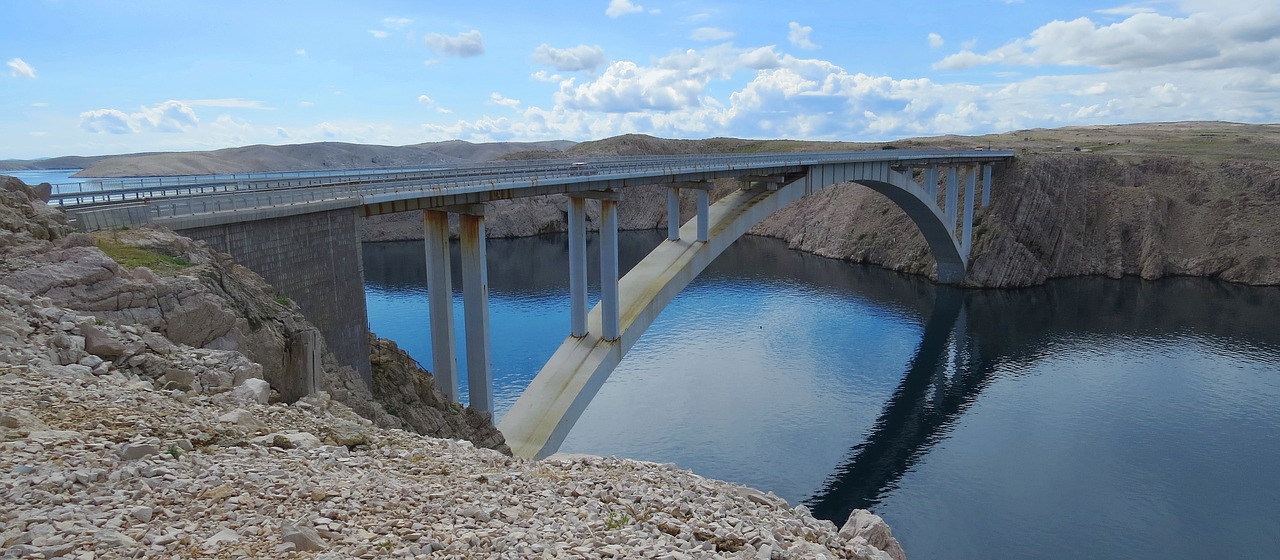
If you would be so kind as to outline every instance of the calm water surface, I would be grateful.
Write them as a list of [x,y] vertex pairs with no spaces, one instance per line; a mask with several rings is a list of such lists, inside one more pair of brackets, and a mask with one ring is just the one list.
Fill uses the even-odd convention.
[[[1250,288],[1190,278],[1160,281],[1075,279],[1018,291],[957,291],[910,277],[793,252],[774,240],[747,238],[736,243],[668,307],[603,386],[561,449],[675,463],[696,473],[764,488],[839,524],[855,506],[884,515],[914,558],[1279,558],[1280,542],[1280,288]],[[567,260],[563,235],[489,242],[496,406],[501,417],[568,332]],[[395,340],[421,363],[430,364],[422,243],[365,244],[365,273],[371,328]],[[627,269],[663,238],[658,232],[623,233],[622,264]]]

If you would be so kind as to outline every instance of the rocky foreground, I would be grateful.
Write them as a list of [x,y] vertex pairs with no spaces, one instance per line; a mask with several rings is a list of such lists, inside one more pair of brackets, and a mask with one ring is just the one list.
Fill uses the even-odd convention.
[[[694,475],[673,466],[595,457],[562,457],[541,461],[519,459],[460,440],[440,439],[399,429],[444,432],[502,449],[502,442],[463,412],[422,408],[439,398],[428,377],[389,344],[374,344],[374,394],[328,363],[322,373],[321,391],[291,403],[282,402],[266,378],[287,374],[292,334],[309,327],[287,300],[274,299],[259,277],[170,233],[154,230],[122,232],[108,241],[75,234],[25,186],[6,182],[0,190],[0,504],[0,556],[26,558],[318,557],[331,558],[903,558],[902,550],[881,519],[858,510],[840,530],[771,494]],[[111,244],[133,246],[132,256],[153,264],[119,264],[100,249]]]

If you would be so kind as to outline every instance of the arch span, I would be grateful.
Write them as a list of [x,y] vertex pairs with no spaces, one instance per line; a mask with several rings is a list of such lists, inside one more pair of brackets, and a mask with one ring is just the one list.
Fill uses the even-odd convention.
[[[811,166],[807,174],[772,191],[767,188],[743,188],[719,200],[709,208],[708,241],[697,242],[697,219],[691,219],[680,228],[680,239],[664,241],[619,281],[619,338],[611,341],[602,337],[602,310],[599,304],[588,313],[586,337],[569,336],[523,392],[499,426],[514,454],[526,457],[543,457],[555,452],[608,376],[666,305],[731,244],[759,222],[786,205],[830,185],[854,181],[882,193],[904,210],[923,233],[938,263],[939,277],[945,283],[963,279],[967,251],[956,232],[954,216],[936,204],[936,190],[915,183],[910,167],[894,169],[888,161]],[[968,217],[972,214],[973,188],[971,182],[968,195]],[[948,188],[953,190],[959,181],[949,180]],[[948,200],[956,200],[956,192],[948,192]]]

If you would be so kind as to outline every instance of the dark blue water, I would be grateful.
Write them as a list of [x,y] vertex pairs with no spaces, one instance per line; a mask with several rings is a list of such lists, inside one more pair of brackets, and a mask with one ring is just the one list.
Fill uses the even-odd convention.
[[[1244,287],[1198,279],[1141,280],[1073,279],[1018,291],[958,291],[893,273],[797,253],[772,240],[746,238],[735,244],[669,306],[607,381],[561,449],[674,463],[697,473],[767,489],[839,523],[856,506],[884,515],[914,558],[1280,558],[1280,289]],[[567,266],[563,235],[489,242],[496,403],[501,416],[568,332]],[[430,363],[421,243],[379,243],[364,245],[370,322],[376,333],[396,340],[422,363]],[[623,234],[624,270],[663,238],[653,231]]]

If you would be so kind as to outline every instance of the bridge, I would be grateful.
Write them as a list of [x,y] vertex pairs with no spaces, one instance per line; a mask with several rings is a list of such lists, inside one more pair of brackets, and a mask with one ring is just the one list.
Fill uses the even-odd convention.
[[[79,228],[93,230],[153,224],[168,227],[231,254],[295,301],[321,330],[337,358],[369,376],[367,329],[359,248],[359,217],[406,211],[422,211],[427,259],[433,372],[437,386],[452,402],[460,402],[451,283],[450,216],[457,216],[470,407],[492,413],[487,267],[485,261],[485,202],[550,194],[568,194],[571,325],[565,341],[518,399],[499,426],[516,455],[538,457],[554,452],[610,373],[664,307],[732,242],[779,208],[828,186],[851,182],[866,186],[893,200],[920,229],[936,261],[938,281],[955,284],[964,278],[973,237],[973,218],[978,204],[988,205],[993,192],[993,168],[1015,156],[1009,151],[884,151],[616,158],[579,162],[558,161],[332,173],[306,172],[89,185],[56,193],[50,203],[63,206]],[[617,257],[618,205],[630,187],[666,185],[668,238],[624,276],[620,277]],[[600,206],[600,301],[592,310],[587,307],[586,209],[589,200]],[[297,398],[314,389],[295,379],[267,379],[287,398]],[[682,223],[680,199],[690,191],[697,202],[694,216]],[[738,187],[711,204],[711,191],[728,180]]]

